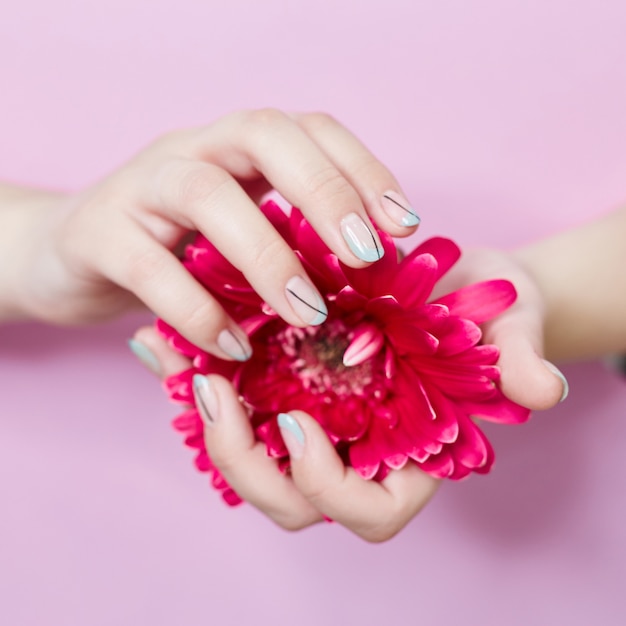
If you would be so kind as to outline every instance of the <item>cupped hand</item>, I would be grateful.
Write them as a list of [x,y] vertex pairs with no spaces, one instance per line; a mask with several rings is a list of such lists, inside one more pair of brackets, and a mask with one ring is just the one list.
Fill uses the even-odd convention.
[[[250,422],[234,388],[225,378],[217,375],[200,376],[195,386],[196,402],[203,420],[205,444],[211,460],[237,494],[283,528],[296,531],[329,518],[368,541],[377,542],[388,540],[401,530],[427,503],[436,491],[440,481],[424,473],[411,463],[400,470],[393,471],[381,482],[363,480],[352,468],[346,467],[321,427],[310,415],[294,410],[277,416],[281,433],[290,454],[290,470],[287,474],[279,469],[277,460],[268,456],[265,444],[256,440]],[[153,328],[145,327],[137,332],[134,339],[146,364],[162,378],[191,367],[191,363],[169,347]]]
[[109,318],[140,301],[196,345],[222,358],[243,360],[251,353],[246,335],[214,299],[183,267],[176,255],[188,235],[200,231],[235,267],[242,271],[254,289],[288,323],[298,326],[323,323],[327,313],[326,305],[293,251],[259,210],[256,202],[270,189],[277,189],[287,201],[299,208],[334,253],[347,265],[360,268],[378,260],[384,251],[372,222],[395,237],[411,234],[419,222],[390,172],[344,127],[326,114],[287,115],[274,109],[233,113],[204,128],[176,131],[162,137],[106,179],[77,194],[54,199],[53,206],[39,216],[26,247],[20,299],[29,316],[57,323],[79,323]]
[[437,286],[435,295],[442,295],[470,284],[490,279],[506,279],[513,283],[517,292],[517,300],[509,309],[494,319],[483,325],[483,343],[495,344],[500,350],[498,365],[501,371],[501,389],[506,396],[521,405],[534,410],[544,410],[552,407],[566,398],[569,389],[567,381],[559,369],[546,358],[544,343],[545,311],[545,296],[526,268],[521,254],[494,249],[476,249],[465,251],[458,262]]

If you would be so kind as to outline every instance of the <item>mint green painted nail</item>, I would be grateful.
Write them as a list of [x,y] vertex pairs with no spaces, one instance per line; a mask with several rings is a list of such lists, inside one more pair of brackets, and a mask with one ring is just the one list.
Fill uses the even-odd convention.
[[149,348],[137,340],[131,338],[128,341],[128,345],[130,349],[140,362],[157,375],[161,376],[161,366],[159,360]]
[[304,445],[304,433],[297,421],[289,414],[285,413],[280,413],[277,417],[279,427],[288,431],[293,435],[300,445]]

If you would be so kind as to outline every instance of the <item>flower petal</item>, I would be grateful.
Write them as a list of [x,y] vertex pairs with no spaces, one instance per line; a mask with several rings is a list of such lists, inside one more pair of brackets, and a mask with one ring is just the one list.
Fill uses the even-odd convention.
[[445,332],[438,333],[439,343],[437,354],[443,356],[449,356],[456,355],[473,347],[479,342],[482,336],[482,332],[478,325],[470,320],[457,317],[451,317],[446,320],[444,324]]
[[498,315],[510,307],[516,300],[517,294],[513,284],[507,280],[491,280],[469,285],[438,299],[435,303],[444,304],[449,308],[451,314],[471,320],[477,324],[481,324]]
[[411,263],[413,258],[420,255],[429,254],[433,256],[437,262],[436,280],[442,277],[457,262],[461,255],[460,249],[452,240],[441,237],[434,237],[425,241],[416,248],[402,261],[400,265]]
[[493,398],[478,402],[470,399],[464,400],[460,406],[466,414],[487,421],[506,424],[517,424],[526,422],[529,419],[531,412],[528,408],[521,406],[505,397],[499,389],[498,392]]
[[459,463],[470,469],[476,469],[485,467],[489,459],[493,457],[491,446],[484,435],[476,425],[467,417],[461,416],[459,420],[459,436],[454,444],[450,447],[456,463]]
[[393,294],[404,308],[413,308],[422,305],[430,295],[437,280],[437,261],[432,254],[422,254],[412,257],[409,263],[402,262],[399,270],[389,286],[389,293]]
[[439,454],[429,456],[426,460],[418,464],[421,470],[437,478],[441,479],[450,477],[453,473],[455,468],[453,457],[447,449],[443,449]]
[[378,353],[384,344],[384,336],[377,326],[371,323],[362,323],[354,330],[354,334],[351,342],[343,354],[343,365],[347,367],[352,367],[360,364]]

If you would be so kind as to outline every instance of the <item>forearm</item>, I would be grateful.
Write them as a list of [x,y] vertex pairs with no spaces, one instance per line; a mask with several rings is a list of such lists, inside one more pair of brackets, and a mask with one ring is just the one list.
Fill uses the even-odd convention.
[[0,184],[0,322],[28,318],[20,293],[22,293],[21,284],[27,280],[28,253],[33,239],[41,224],[41,215],[59,194],[5,184]]
[[525,247],[515,254],[536,281],[544,295],[546,306],[545,341],[547,358],[554,360],[590,358],[612,353],[626,352],[626,208],[614,212],[594,222]]

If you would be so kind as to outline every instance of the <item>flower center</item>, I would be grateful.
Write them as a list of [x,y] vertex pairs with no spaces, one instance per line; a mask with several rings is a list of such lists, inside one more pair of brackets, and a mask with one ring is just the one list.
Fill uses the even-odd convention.
[[283,356],[282,360],[293,375],[300,379],[304,388],[312,394],[327,394],[331,392],[342,398],[352,395],[362,396],[373,392],[376,397],[382,397],[385,385],[382,374],[376,375],[383,370],[379,355],[356,366],[346,367],[343,363],[343,356],[352,339],[350,331],[341,320],[331,320],[320,326],[303,328],[289,327],[282,330],[274,339],[276,347],[280,346]]

